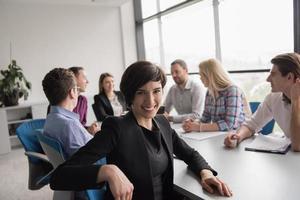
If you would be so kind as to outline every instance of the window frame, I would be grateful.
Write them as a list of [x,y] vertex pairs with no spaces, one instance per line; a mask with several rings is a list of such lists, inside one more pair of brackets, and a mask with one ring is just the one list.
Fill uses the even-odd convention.
[[[142,0],[133,0],[134,6],[135,17],[136,31],[136,36],[137,54],[139,60],[145,60],[146,56],[144,39],[143,28],[143,23],[151,20],[157,18],[160,22],[161,17],[170,13],[175,12],[180,9],[182,9],[193,4],[203,1],[204,0],[187,0],[161,11],[146,18],[142,18]],[[293,0],[293,15],[294,23],[293,21],[294,29],[294,52],[300,53],[300,0]],[[212,0],[213,4],[214,21],[215,29],[215,46],[216,50],[215,54],[217,59],[222,60],[221,45],[220,39],[219,22],[219,0]],[[269,69],[259,69],[251,68],[253,69],[241,70],[235,70],[227,71],[230,73],[250,73],[269,72]],[[160,50],[161,64],[165,66],[164,59],[164,49],[162,40],[162,35],[160,32]],[[159,4],[159,0],[157,0],[158,4]],[[194,73],[188,73],[191,74],[196,74]],[[158,5],[158,11],[159,7]]]

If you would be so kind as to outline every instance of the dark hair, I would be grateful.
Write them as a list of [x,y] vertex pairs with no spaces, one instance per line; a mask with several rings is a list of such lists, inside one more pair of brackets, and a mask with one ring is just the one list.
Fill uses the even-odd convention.
[[70,90],[76,86],[76,82],[75,79],[73,72],[67,69],[60,68],[56,68],[47,73],[42,82],[43,90],[47,98],[50,103],[50,105],[57,105],[63,101],[67,96]]
[[72,66],[74,67],[70,67],[69,70],[71,70],[77,78],[78,75],[80,70],[84,70],[84,68],[79,66]]
[[122,77],[120,85],[120,89],[124,96],[128,107],[130,107],[134,98],[136,91],[144,85],[150,81],[160,81],[163,89],[166,83],[166,77],[162,69],[150,62],[146,61],[139,61],[130,65],[125,71]]
[[176,64],[180,65],[183,69],[187,69],[187,65],[185,61],[181,59],[178,59],[174,60],[171,64],[171,66]]
[[274,57],[271,61],[271,63],[277,66],[282,76],[286,76],[289,72],[290,73],[294,74],[295,78],[300,77],[300,55],[297,53],[284,53],[286,54],[281,54]]
[[99,83],[98,81],[99,89],[99,94],[103,94],[104,93],[103,82],[106,77],[114,77],[109,73],[102,73],[99,78]]

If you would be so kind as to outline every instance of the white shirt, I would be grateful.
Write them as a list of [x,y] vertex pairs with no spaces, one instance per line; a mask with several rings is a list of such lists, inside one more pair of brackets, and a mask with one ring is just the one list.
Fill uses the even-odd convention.
[[120,116],[123,112],[123,108],[118,99],[118,96],[117,95],[113,95],[115,96],[111,99],[109,99],[110,102],[113,110],[114,116]]
[[290,127],[292,110],[291,105],[281,99],[283,99],[283,95],[280,91],[279,93],[271,93],[266,96],[264,100],[259,106],[257,110],[252,116],[250,119],[245,121],[244,124],[252,130],[258,131],[263,127],[272,119],[274,119],[282,130],[286,136],[290,138],[291,133]]
[[188,118],[199,119],[201,116],[203,112],[206,92],[206,90],[203,86],[203,85],[196,82],[190,79],[188,79],[184,89],[182,89],[176,84],[171,87],[166,97],[166,99],[164,103],[165,107],[165,111],[169,113],[173,107],[175,108],[178,114],[179,115],[173,116],[173,120],[176,124],[177,123],[181,122]]

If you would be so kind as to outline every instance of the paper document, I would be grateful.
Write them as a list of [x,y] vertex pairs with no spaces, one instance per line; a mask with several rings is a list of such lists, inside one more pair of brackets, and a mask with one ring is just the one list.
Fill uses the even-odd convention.
[[273,153],[285,154],[289,149],[289,147],[291,143],[289,138],[283,137],[277,137],[259,134],[260,135],[257,135],[253,141],[245,147],[245,150],[252,151],[264,152]]
[[185,138],[196,140],[202,140],[217,136],[226,134],[228,132],[197,132],[185,133],[183,129],[181,127],[179,128],[174,129],[179,136]]

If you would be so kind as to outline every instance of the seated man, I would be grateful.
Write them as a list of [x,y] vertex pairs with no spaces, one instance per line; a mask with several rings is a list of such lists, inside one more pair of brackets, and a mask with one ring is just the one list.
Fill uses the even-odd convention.
[[[167,95],[164,103],[165,109],[165,115],[168,120],[177,123],[182,123],[186,118],[198,119],[201,117],[204,107],[205,97],[206,91],[201,84],[196,82],[189,78],[188,73],[188,69],[186,64],[183,60],[177,59],[171,63],[171,71],[172,77],[176,84],[171,87]],[[173,106],[179,115],[173,116],[169,115]]]
[[78,149],[86,144],[93,136],[84,128],[79,119],[79,115],[73,112],[73,110],[77,104],[78,99],[79,91],[74,75],[70,70],[59,68],[55,68],[48,73],[44,78],[42,82],[44,92],[51,105],[50,112],[47,116],[46,121],[44,128],[44,133],[49,136],[53,138],[58,140],[62,145],[67,157],[68,158],[75,153]]
[[77,67],[75,66],[68,69],[70,70],[74,73],[76,82],[77,85],[79,90],[78,99],[76,107],[74,107],[73,112],[78,113],[80,118],[80,121],[84,127],[88,130],[89,133],[93,135],[99,131],[100,129],[100,127],[98,123],[96,122],[92,123],[90,126],[86,126],[87,118],[86,120],[87,113],[87,109],[88,107],[87,102],[87,98],[79,93],[82,93],[86,91],[87,84],[90,82],[87,79],[87,77],[85,71],[83,67]]
[[269,76],[268,75],[267,81],[271,83],[272,93],[268,94],[257,110],[250,119],[245,121],[245,122],[236,133],[230,132],[224,140],[224,144],[228,147],[233,148],[244,139],[252,136],[264,126],[272,119],[274,119],[287,137],[291,139],[292,147],[293,151],[300,151],[300,119],[299,115],[300,111],[300,72],[300,55],[296,53],[287,53],[276,56],[271,61],[273,66]]

